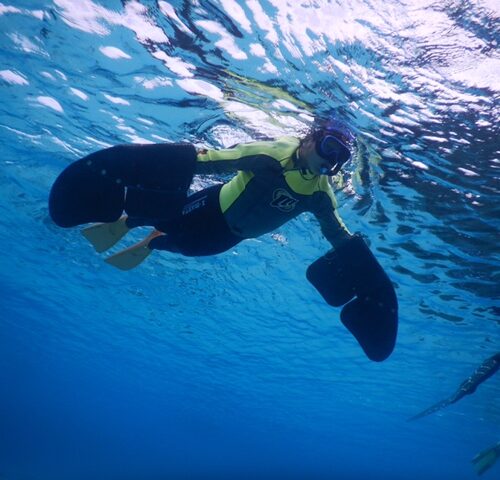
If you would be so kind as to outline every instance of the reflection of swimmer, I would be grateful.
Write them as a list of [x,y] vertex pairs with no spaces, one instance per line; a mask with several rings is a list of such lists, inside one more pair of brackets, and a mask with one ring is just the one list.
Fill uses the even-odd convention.
[[[49,211],[54,222],[61,227],[72,227],[88,223],[101,222],[86,228],[83,233],[99,252],[105,251],[119,241],[130,229],[141,226],[152,226],[155,230],[144,240],[107,258],[106,262],[125,271],[136,267],[155,250],[165,250],[187,256],[215,255],[229,250],[247,238],[254,238],[272,231],[306,211],[312,212],[317,218],[322,232],[334,249],[309,266],[307,278],[331,306],[343,306],[341,320],[356,338],[371,359],[381,361],[393,351],[397,330],[397,300],[391,282],[361,236],[350,234],[338,216],[334,196],[328,177],[337,174],[350,157],[355,138],[347,126],[338,120],[331,119],[320,124],[303,138],[284,137],[274,141],[253,142],[219,150],[196,149],[193,144],[121,145],[98,151],[74,162],[65,169],[54,182],[49,199]],[[227,183],[215,185],[187,196],[194,175],[221,174],[235,174]]]
[[418,419],[433,413],[458,401],[466,395],[474,393],[478,386],[497,372],[500,367],[500,351],[486,360],[475,370],[473,374],[464,381],[459,387],[455,394],[448,398],[432,406],[420,413],[410,418],[409,421]]
[[497,444],[477,454],[472,460],[475,468],[478,475],[482,475],[486,471],[494,465],[500,456],[500,440]]

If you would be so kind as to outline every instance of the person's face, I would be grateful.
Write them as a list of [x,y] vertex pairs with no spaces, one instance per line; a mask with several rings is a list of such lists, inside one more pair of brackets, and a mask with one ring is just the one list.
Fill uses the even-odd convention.
[[329,170],[331,169],[331,165],[329,161],[323,158],[316,152],[315,143],[314,139],[310,138],[304,141],[301,146],[300,155],[304,163],[306,168],[316,175],[320,175],[324,169]]

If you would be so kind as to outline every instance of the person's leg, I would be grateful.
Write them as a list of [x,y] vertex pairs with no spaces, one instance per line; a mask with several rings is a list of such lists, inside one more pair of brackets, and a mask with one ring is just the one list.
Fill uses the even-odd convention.
[[168,222],[161,222],[154,227],[168,235],[155,237],[149,244],[149,248],[181,253],[186,256],[205,256],[218,254],[226,251],[244,239],[235,235],[231,232],[220,209],[219,194],[222,185],[215,185],[191,195],[184,206],[181,216]]
[[126,220],[125,222],[128,228],[131,229],[139,227],[148,226],[152,226],[155,224],[155,220],[151,219],[144,218],[138,217],[134,217],[126,216]]
[[[154,225],[155,231],[145,239],[129,248],[107,258],[106,262],[122,270],[128,270],[137,266],[150,255],[153,250],[164,250],[188,256],[204,256],[217,254],[225,251],[239,243],[243,238],[235,236],[229,229],[219,206],[219,194],[221,185],[217,185],[191,195],[184,207],[182,215],[167,222],[160,222]],[[135,221],[131,220],[130,225],[137,226],[137,222],[144,225],[140,220]]]

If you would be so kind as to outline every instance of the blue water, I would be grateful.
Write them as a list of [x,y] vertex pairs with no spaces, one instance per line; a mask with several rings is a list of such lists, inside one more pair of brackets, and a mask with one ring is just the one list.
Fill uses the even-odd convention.
[[[408,424],[407,418],[449,395],[485,359],[499,350],[499,105],[499,3],[488,0],[353,0],[295,2],[282,0],[215,1],[3,0],[0,4],[0,289],[0,479],[5,480],[272,478],[399,479],[474,479],[471,457],[500,439],[500,376],[490,378],[471,396],[433,415]],[[224,255],[189,259],[158,252],[134,271],[123,273],[105,264],[75,229],[60,230],[48,219],[47,198],[51,184],[64,167],[81,156],[116,143],[184,140],[211,147],[304,132],[315,114],[333,111],[348,118],[358,131],[358,153],[336,185],[340,213],[351,231],[363,232],[394,283],[400,302],[400,332],[394,355],[381,364],[371,363],[339,321],[339,311],[327,306],[305,279],[305,268],[329,248],[312,216],[304,215],[274,233],[244,242]],[[500,478],[499,463],[482,476],[486,479]],[[203,177],[195,189],[218,180]]]

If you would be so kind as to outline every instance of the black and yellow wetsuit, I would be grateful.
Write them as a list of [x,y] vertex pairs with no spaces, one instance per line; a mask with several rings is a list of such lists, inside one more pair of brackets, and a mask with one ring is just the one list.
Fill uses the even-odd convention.
[[240,144],[228,149],[198,151],[195,170],[197,174],[211,174],[238,173],[227,183],[209,188],[189,197],[181,218],[158,225],[159,229],[168,233],[167,238],[161,237],[151,243],[151,248],[173,250],[188,255],[208,255],[224,251],[246,238],[254,238],[274,230],[303,212],[312,212],[318,220],[324,235],[334,247],[343,241],[350,235],[336,212],[336,201],[326,175],[319,176],[297,168],[299,140],[293,137],[284,137],[277,140]]

